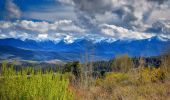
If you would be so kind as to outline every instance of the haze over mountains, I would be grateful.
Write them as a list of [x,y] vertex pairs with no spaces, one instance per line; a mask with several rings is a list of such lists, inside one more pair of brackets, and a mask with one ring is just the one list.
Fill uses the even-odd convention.
[[138,40],[119,40],[112,42],[103,41],[97,42],[93,42],[92,40],[80,39],[75,40],[73,43],[66,43],[64,40],[59,42],[56,42],[48,40],[44,41],[24,40],[16,39],[12,38],[0,39],[0,58],[1,60],[10,59],[31,60],[42,61],[55,60],[55,59],[63,61],[72,61],[77,60],[81,61],[88,57],[89,57],[90,60],[108,60],[113,58],[116,56],[121,55],[126,53],[130,55],[131,57],[142,56],[159,56],[164,50],[164,49],[170,45],[170,40],[165,38],[159,37],[151,37],[153,38]]

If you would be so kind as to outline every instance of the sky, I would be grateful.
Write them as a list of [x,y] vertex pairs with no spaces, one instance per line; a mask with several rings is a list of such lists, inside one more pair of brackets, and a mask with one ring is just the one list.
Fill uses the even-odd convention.
[[110,42],[118,40],[136,40],[150,38],[154,36],[159,36],[163,37],[170,38],[170,0],[0,0],[0,38],[17,38],[25,40],[26,39],[31,39],[39,41],[44,40],[48,40],[59,41],[63,39],[69,43],[75,42],[74,40],[83,38],[92,40],[96,42],[103,40]]

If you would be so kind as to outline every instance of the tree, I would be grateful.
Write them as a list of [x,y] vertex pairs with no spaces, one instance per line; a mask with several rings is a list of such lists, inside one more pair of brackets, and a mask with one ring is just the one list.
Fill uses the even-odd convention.
[[128,72],[133,66],[133,61],[129,58],[128,54],[124,54],[126,55],[116,57],[112,62],[111,68],[112,66],[112,71],[117,71],[124,72]]
[[70,72],[74,75],[76,79],[80,79],[81,77],[82,71],[80,62],[76,61],[74,62],[70,62],[66,64],[63,70],[64,74],[66,72]]

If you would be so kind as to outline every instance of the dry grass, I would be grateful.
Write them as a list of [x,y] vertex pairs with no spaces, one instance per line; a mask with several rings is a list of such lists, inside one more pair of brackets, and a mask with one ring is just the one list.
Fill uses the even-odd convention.
[[[133,68],[133,63],[132,65],[129,59],[129,58],[125,56],[124,59],[120,57],[118,60],[114,61],[113,65],[115,66],[115,64],[121,65],[121,67],[120,67],[116,65],[116,68],[117,72],[113,72],[107,73],[105,77],[103,79],[103,77],[95,79],[89,78],[91,81],[90,85],[87,86],[82,84],[82,83],[75,85],[72,86],[72,89],[75,93],[76,100],[170,100],[170,63],[169,65],[170,59],[170,55],[165,58],[163,58],[161,66],[158,68],[153,68],[155,67],[150,68],[144,67],[144,60],[142,59],[140,60],[140,64],[138,68]],[[126,70],[121,70],[126,66],[132,66],[130,67],[126,67]],[[83,82],[86,81],[85,79]]]
[[[76,94],[76,99],[79,100],[170,100],[170,79],[166,78],[163,83],[158,76],[159,76],[160,72],[160,69],[154,69],[150,70],[146,69],[145,70],[143,69],[140,73],[136,74],[131,72],[132,73],[110,73],[106,75],[106,78],[102,79],[96,79],[94,83],[90,87],[86,88],[83,87],[85,86],[78,86],[72,87],[74,90]],[[141,74],[145,78],[141,78]]]

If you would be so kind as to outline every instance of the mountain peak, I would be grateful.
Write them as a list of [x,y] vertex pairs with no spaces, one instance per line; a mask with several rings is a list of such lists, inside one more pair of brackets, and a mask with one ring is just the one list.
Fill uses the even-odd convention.
[[[119,55],[127,53],[131,56],[156,56],[160,54],[162,49],[165,47],[169,46],[170,42],[168,38],[161,36],[156,36],[149,39],[137,40],[126,41],[124,40],[118,40],[111,43],[106,41],[101,41],[97,43],[95,43],[91,40],[83,39],[78,39],[73,42],[74,43],[68,44],[63,41],[65,40],[59,41],[61,42],[56,43],[53,41],[43,41],[37,42],[33,40],[27,40],[23,41],[18,39],[11,39],[13,38],[7,39],[0,39],[0,46],[9,46],[6,48],[1,48],[0,53],[1,54],[7,54],[11,55],[11,54],[16,56],[19,55],[23,58],[26,57],[22,55],[31,55],[30,59],[31,58],[33,58],[41,60],[41,57],[46,60],[51,59],[51,60],[55,59],[59,59],[60,60],[68,58],[74,60],[74,59],[78,60],[78,57],[83,56],[85,52],[92,55],[96,59],[103,59],[107,60]],[[12,47],[16,48],[15,51],[21,51],[19,52],[13,52],[13,51]],[[30,54],[25,54],[26,52]],[[30,51],[25,51],[28,50]]]
[[149,39],[147,40],[150,41],[170,41],[170,39],[169,38],[162,35],[157,36],[159,35],[152,37]]

